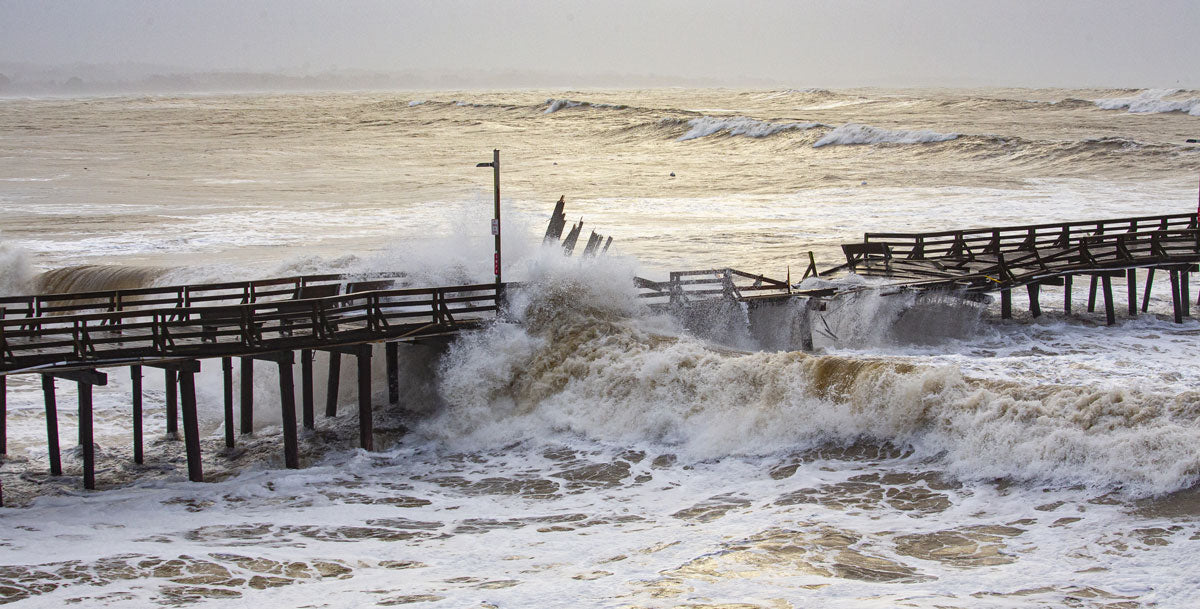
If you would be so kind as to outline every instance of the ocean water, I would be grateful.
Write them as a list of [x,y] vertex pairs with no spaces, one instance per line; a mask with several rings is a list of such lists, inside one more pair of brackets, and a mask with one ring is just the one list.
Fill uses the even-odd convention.
[[[1147,313],[1106,328],[1102,316],[1082,311],[1088,284],[1076,281],[1074,314],[1060,312],[1061,289],[1043,289],[1043,316],[999,320],[998,307],[864,291],[821,312],[814,352],[793,350],[783,338],[795,314],[777,312],[778,330],[749,327],[747,312],[733,307],[701,329],[639,305],[632,277],[665,278],[666,271],[726,267],[796,280],[813,252],[821,269],[839,263],[840,244],[880,230],[929,230],[1189,212],[1196,209],[1200,92],[1158,90],[660,90],[490,91],[0,100],[0,293],[16,293],[257,278],[304,273],[401,270],[427,285],[491,279],[491,171],[474,167],[501,149],[506,280],[523,281],[506,320],[447,344],[403,347],[402,404],[388,407],[384,387],[375,387],[378,452],[356,450],[353,387],[344,388],[342,414],[301,439],[304,470],[283,470],[272,371],[256,374],[256,433],[223,452],[219,364],[206,361],[198,382],[207,483],[187,483],[181,442],[163,436],[163,381],[146,371],[147,465],[132,465],[128,427],[130,379],[118,368],[96,393],[99,492],[81,491],[70,386],[58,387],[66,476],[47,476],[40,384],[33,376],[8,379],[9,452],[0,468],[8,508],[0,509],[0,601],[29,607],[193,605],[280,607],[1192,607],[1200,594],[1200,368],[1200,322],[1173,323],[1162,276]],[[615,239],[608,256],[586,261],[541,245],[541,234],[557,197],[566,196],[568,220]]]

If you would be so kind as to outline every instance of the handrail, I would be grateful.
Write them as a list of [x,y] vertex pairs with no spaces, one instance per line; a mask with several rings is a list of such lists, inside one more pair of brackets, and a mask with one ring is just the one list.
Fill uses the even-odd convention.
[[66,362],[77,364],[126,357],[162,357],[186,355],[206,357],[340,343],[349,340],[385,339],[399,331],[410,332],[414,323],[429,331],[447,331],[442,326],[462,321],[464,315],[481,312],[498,312],[501,296],[494,283],[442,287],[383,289],[313,298],[204,306],[170,307],[23,318],[0,319],[0,372],[12,371],[35,364]]
[[[0,307],[5,307],[8,316],[21,315],[27,318],[74,311],[97,310],[118,311],[133,307],[145,308],[174,302],[179,307],[195,303],[225,301],[243,303],[278,297],[297,295],[302,287],[315,283],[341,282],[350,283],[358,281],[402,278],[408,275],[401,272],[371,273],[323,274],[242,281],[160,286],[114,290],[11,296],[0,296]],[[159,298],[134,298],[147,296]]]

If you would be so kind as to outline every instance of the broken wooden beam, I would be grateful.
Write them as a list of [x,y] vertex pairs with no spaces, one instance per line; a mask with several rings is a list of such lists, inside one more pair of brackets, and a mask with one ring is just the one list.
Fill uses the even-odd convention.
[[585,257],[594,257],[598,252],[600,246],[604,238],[593,230],[586,244],[582,256]]
[[560,238],[566,222],[564,207],[565,207],[565,194],[557,202],[551,216],[544,238],[543,244],[556,243]]
[[583,225],[582,217],[579,222],[573,226],[567,237],[563,242],[562,246],[568,256],[572,254],[581,232]]

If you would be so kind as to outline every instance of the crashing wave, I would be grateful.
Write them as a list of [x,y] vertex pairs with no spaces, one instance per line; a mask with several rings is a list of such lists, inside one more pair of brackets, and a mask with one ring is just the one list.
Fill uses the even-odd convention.
[[1195,116],[1200,116],[1200,98],[1192,98],[1181,100],[1164,98],[1180,92],[1178,89],[1149,89],[1131,97],[1111,98],[1094,100],[1095,105],[1106,110],[1126,110],[1130,113],[1144,113],[1148,114],[1180,112]]
[[812,145],[816,148],[832,145],[855,145],[889,143],[898,144],[910,144],[942,142],[957,139],[960,134],[952,133],[941,133],[928,130],[889,130],[856,123],[847,123],[833,130]]
[[775,123],[753,119],[746,117],[717,117],[705,116],[687,121],[690,130],[677,140],[685,141],[709,136],[723,131],[732,136],[743,136],[755,138],[767,137],[788,130],[806,130],[821,125],[817,123]]
[[411,100],[408,104],[409,107],[413,107],[425,104],[427,100]]
[[[920,366],[876,357],[732,351],[676,331],[656,317],[645,317],[627,289],[605,289],[573,275],[533,281],[513,295],[513,321],[459,338],[439,367],[438,390],[447,408],[421,425],[420,433],[470,449],[552,438],[561,433],[606,442],[663,445],[678,453],[699,459],[852,445],[861,442],[909,447],[922,458],[935,459],[951,475],[964,480],[996,479],[1120,489],[1133,496],[1157,494],[1190,487],[1200,479],[1200,454],[1193,448],[1200,433],[1195,392],[1174,396],[1138,388],[1049,385],[968,378],[955,366]],[[863,319],[875,319],[875,310],[868,307]]]

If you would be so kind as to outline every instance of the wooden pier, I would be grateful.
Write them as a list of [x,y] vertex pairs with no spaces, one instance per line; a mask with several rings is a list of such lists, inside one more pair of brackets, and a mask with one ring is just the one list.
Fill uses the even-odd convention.
[[1012,290],[1026,288],[1031,315],[1041,315],[1039,291],[1044,285],[1064,286],[1064,312],[1072,312],[1072,286],[1075,276],[1090,279],[1088,311],[1095,311],[1098,285],[1102,287],[1107,324],[1115,324],[1116,310],[1112,289],[1112,279],[1126,278],[1129,316],[1137,316],[1137,269],[1145,269],[1146,277],[1140,311],[1146,312],[1156,272],[1161,270],[1169,275],[1174,317],[1177,324],[1190,315],[1189,276],[1200,261],[1200,232],[1197,228],[1197,214],[1190,213],[1090,221],[915,233],[866,233],[862,242],[842,245],[847,263],[820,273],[823,277],[850,270],[861,275],[887,278],[911,289],[959,290],[975,293],[1000,292],[1002,318],[1012,317]]
[[[240,433],[252,434],[254,414],[252,379],[256,360],[278,366],[285,466],[299,468],[297,423],[314,429],[313,354],[322,350],[330,355],[325,416],[336,416],[341,355],[356,357],[360,447],[372,451],[371,384],[372,345],[384,343],[387,360],[389,402],[398,404],[398,343],[451,335],[495,319],[505,286],[490,284],[422,288],[402,287],[402,273],[365,276],[319,275],[253,281],[0,298],[0,453],[7,453],[6,379],[12,374],[41,374],[45,401],[50,473],[62,475],[54,381],[63,380],[78,384],[79,431],[85,489],[95,488],[92,387],[108,384],[105,369],[127,368],[132,382],[132,432],[135,463],[143,461],[142,378],[144,367],[163,370],[166,389],[166,432],[175,437],[182,422],[190,480],[203,480],[194,378],[204,360],[220,360],[222,366],[226,447],[235,446],[232,361],[237,357],[241,372],[239,415]],[[296,417],[294,367],[297,358],[301,365],[301,417]]]
[[[62,475],[55,381],[76,382],[84,488],[95,488],[92,388],[108,383],[108,369],[127,369],[131,379],[133,459],[140,464],[144,460],[142,379],[145,367],[163,371],[166,390],[166,434],[176,437],[182,424],[190,480],[203,480],[194,378],[204,360],[221,361],[225,446],[232,449],[238,433],[251,434],[254,423],[253,375],[256,361],[278,366],[285,466],[299,468],[298,428],[315,429],[314,352],[329,354],[325,416],[335,416],[342,355],[357,358],[359,445],[368,451],[374,448],[371,408],[371,346],[385,344],[389,403],[398,403],[398,345],[482,327],[498,317],[508,283],[419,288],[407,286],[404,273],[369,275],[318,275],[250,281],[0,298],[0,453],[7,453],[6,380],[13,374],[40,374],[44,393],[50,473]],[[1105,220],[915,233],[867,233],[861,242],[842,245],[847,262],[819,273],[811,256],[803,278],[851,273],[885,279],[892,291],[941,291],[975,299],[999,292],[1002,318],[1012,317],[1011,291],[1026,288],[1031,315],[1040,315],[1040,286],[1063,286],[1065,312],[1072,312],[1072,284],[1076,276],[1091,279],[1088,311],[1094,311],[1099,291],[1109,325],[1117,318],[1111,280],[1124,277],[1128,283],[1128,315],[1138,315],[1137,270],[1146,273],[1140,311],[1147,311],[1156,271],[1168,272],[1175,322],[1190,315],[1189,276],[1200,262],[1200,234],[1195,213]],[[864,287],[851,285],[805,290],[784,281],[728,268],[673,272],[667,281],[635,280],[647,305],[689,315],[736,303],[751,311],[791,305],[802,297],[809,312],[822,310],[828,301]],[[565,222],[559,202],[546,240],[556,242]],[[240,369],[239,403],[235,419],[233,369],[235,357]],[[297,418],[294,365],[300,362],[300,414]],[[811,329],[792,344],[812,348]]]

